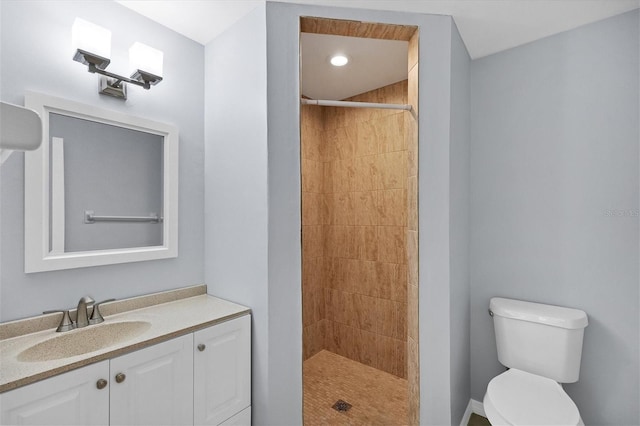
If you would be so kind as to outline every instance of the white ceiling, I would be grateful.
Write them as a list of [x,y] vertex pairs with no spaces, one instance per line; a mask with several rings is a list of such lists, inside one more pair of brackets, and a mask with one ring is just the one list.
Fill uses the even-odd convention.
[[[319,5],[438,14],[453,16],[471,57],[475,59],[618,14],[640,7],[640,0],[375,0],[277,0],[283,2],[315,4]],[[264,0],[115,0],[120,3],[202,44],[206,44],[258,5]]]
[[[384,10],[392,10],[453,16],[457,26],[472,59],[479,58],[631,10],[640,7],[640,0],[276,0],[283,2]],[[312,34],[303,34],[302,57],[302,94],[315,99],[342,99],[406,79],[407,43]],[[204,45],[263,2],[263,0],[115,0],[119,3]],[[328,56],[341,50],[351,57],[350,64],[340,69],[328,65]]]
[[261,0],[114,0],[117,2],[181,34],[201,44],[206,45],[218,35],[256,7],[265,2]]
[[[338,100],[407,79],[408,42],[404,41],[382,40],[317,34],[303,33],[301,39],[302,85],[302,94],[313,99],[325,99]],[[349,63],[342,67],[331,66],[328,59],[335,54],[345,54],[349,59]]]

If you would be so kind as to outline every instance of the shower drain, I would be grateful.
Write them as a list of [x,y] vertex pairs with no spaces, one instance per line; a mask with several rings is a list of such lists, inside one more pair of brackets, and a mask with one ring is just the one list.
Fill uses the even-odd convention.
[[342,400],[339,400],[335,402],[335,404],[331,407],[337,411],[342,412],[347,412],[351,407],[352,409],[352,405]]

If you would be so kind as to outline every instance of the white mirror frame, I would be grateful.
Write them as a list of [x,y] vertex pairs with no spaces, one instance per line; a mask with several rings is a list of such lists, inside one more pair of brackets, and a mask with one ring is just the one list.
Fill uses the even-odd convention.
[[[38,150],[25,152],[25,272],[30,273],[161,259],[178,257],[178,130],[175,126],[64,99],[28,91],[25,95],[25,106],[38,112],[42,118],[43,130],[43,142]],[[157,246],[73,252],[66,253],[50,251],[50,219],[49,158],[50,154],[49,133],[49,113],[54,113],[148,133],[164,136],[163,151],[163,245]]]

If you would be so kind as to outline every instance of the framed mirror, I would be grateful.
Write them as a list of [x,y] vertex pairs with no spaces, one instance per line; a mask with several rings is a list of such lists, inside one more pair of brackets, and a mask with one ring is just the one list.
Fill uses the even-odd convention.
[[41,114],[43,125],[43,142],[37,150],[25,153],[25,272],[29,273],[178,257],[178,129],[172,125],[34,92],[26,92],[25,105]]

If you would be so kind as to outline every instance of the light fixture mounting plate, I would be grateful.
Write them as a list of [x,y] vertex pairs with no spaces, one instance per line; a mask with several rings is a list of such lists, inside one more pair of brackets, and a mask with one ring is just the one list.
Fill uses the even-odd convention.
[[126,85],[124,82],[117,79],[103,76],[99,80],[99,94],[115,97],[123,100],[127,100],[127,92]]

